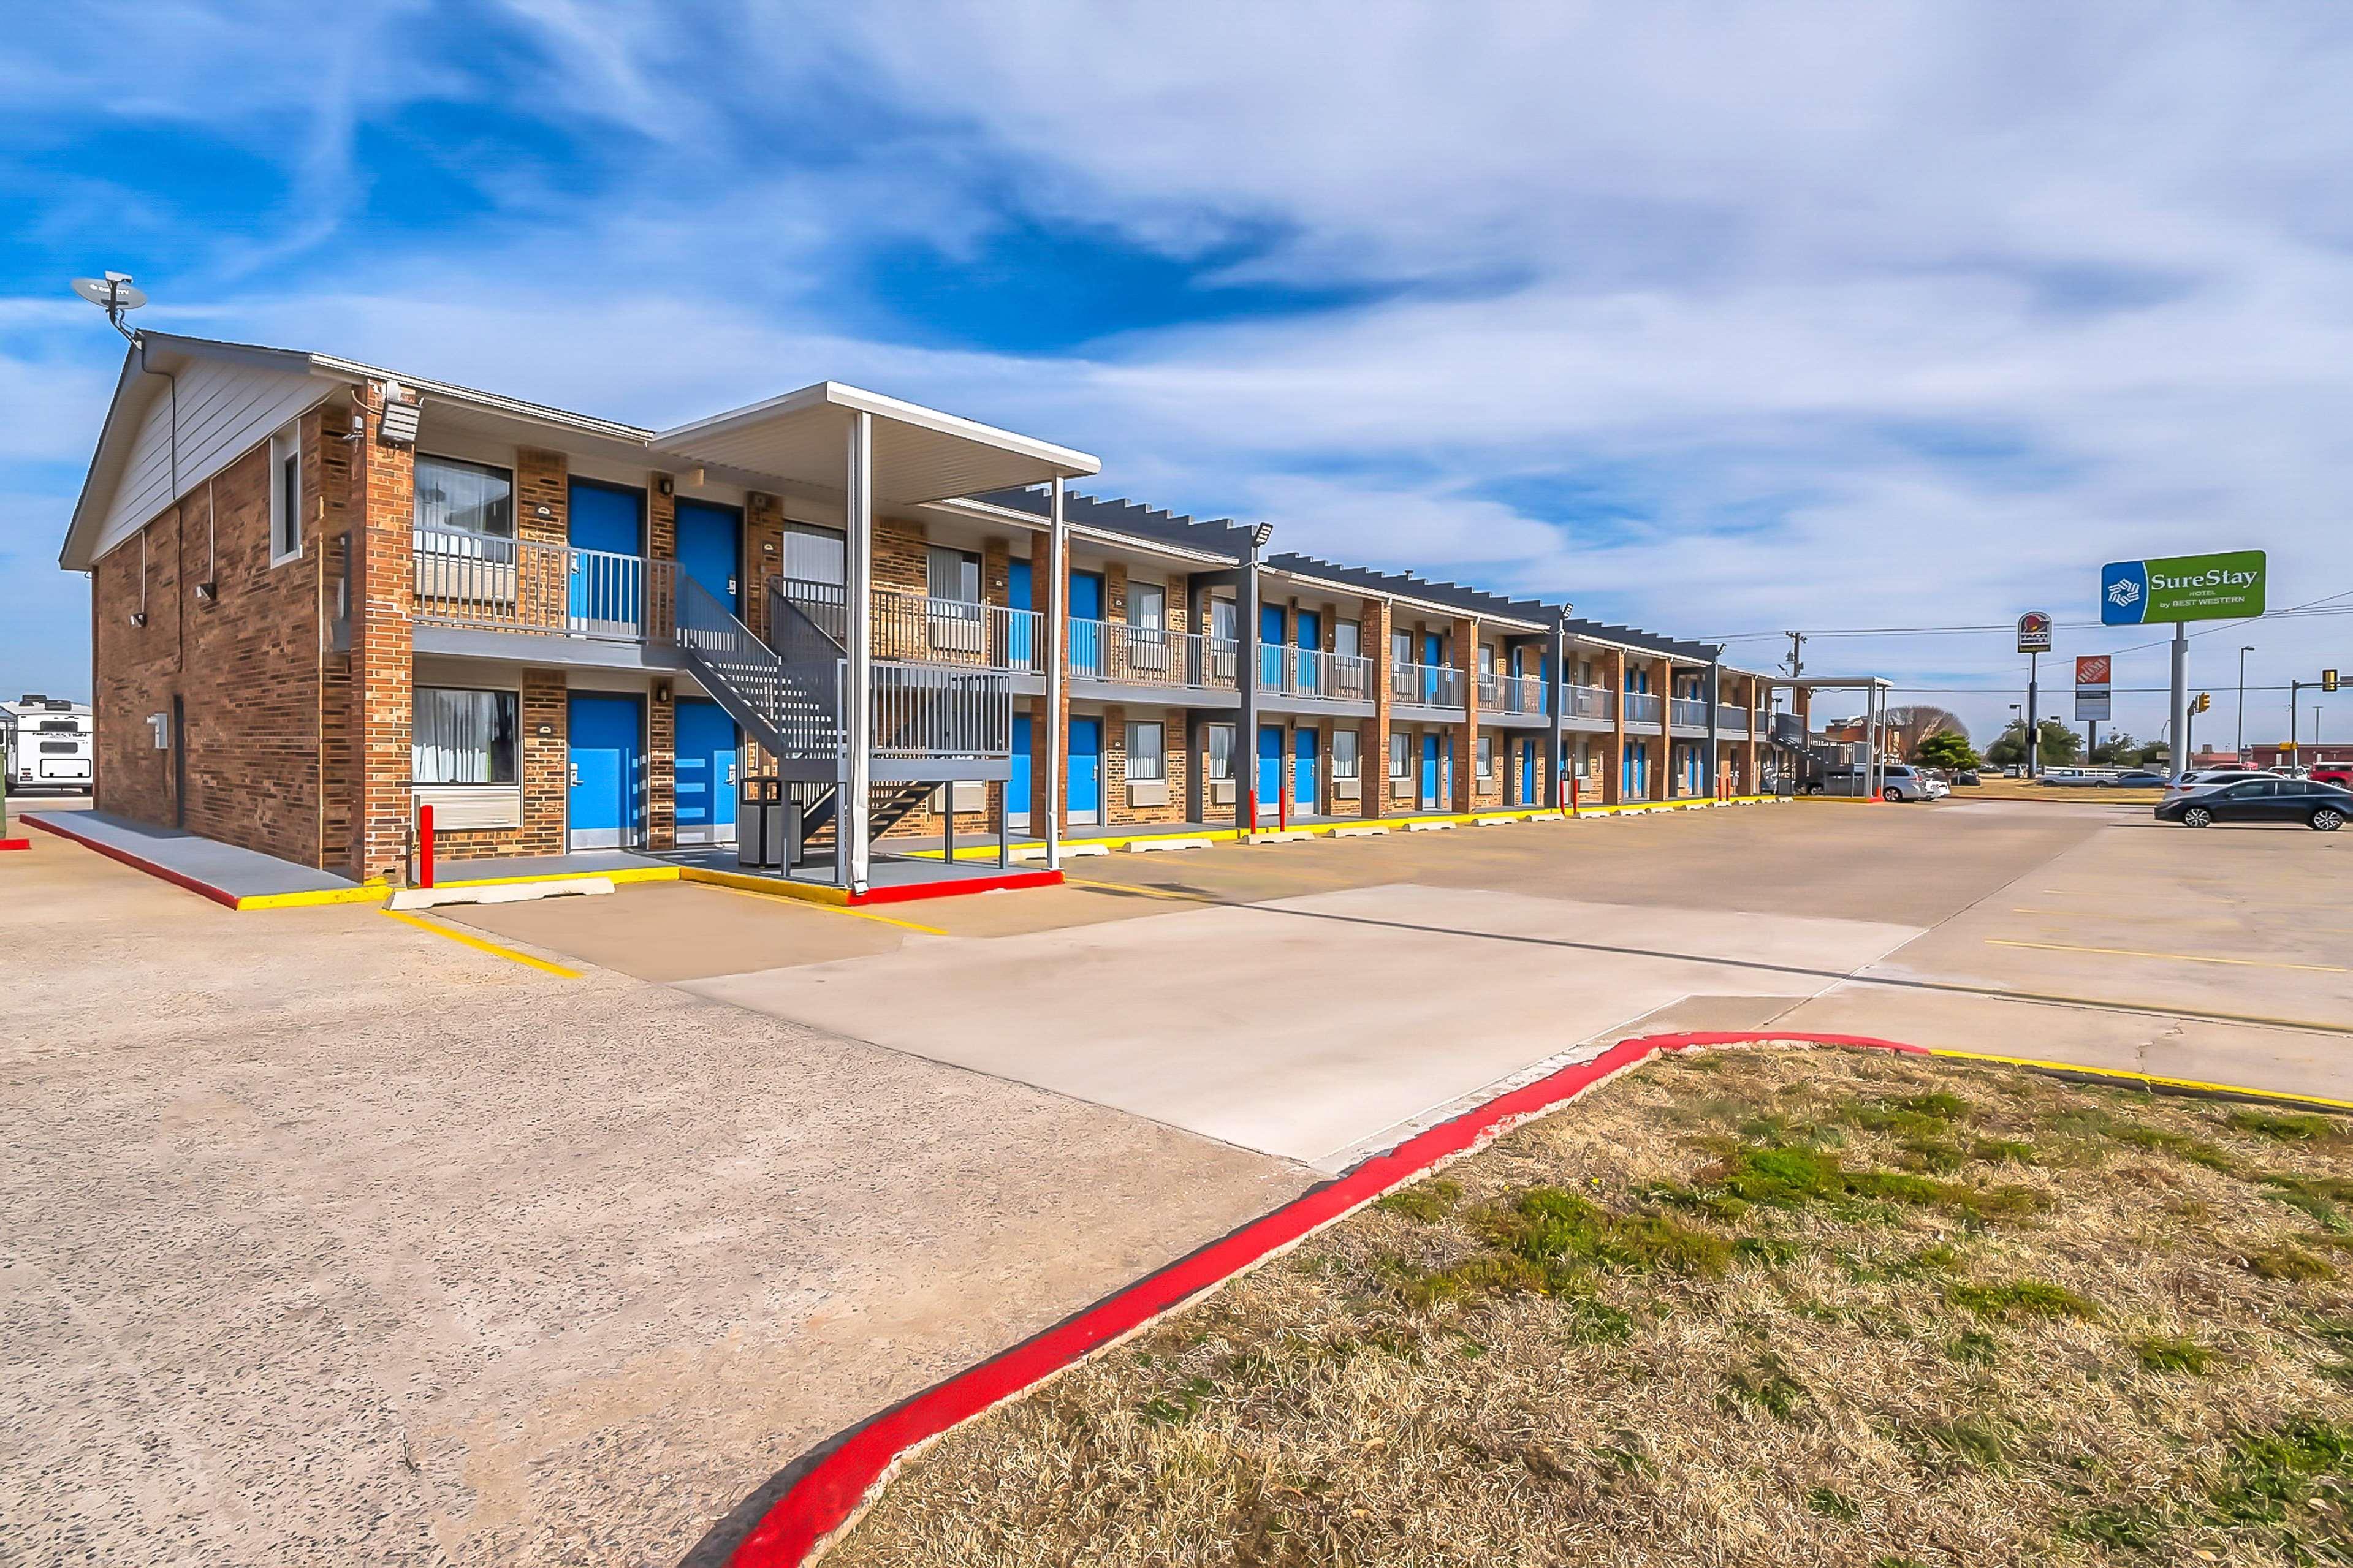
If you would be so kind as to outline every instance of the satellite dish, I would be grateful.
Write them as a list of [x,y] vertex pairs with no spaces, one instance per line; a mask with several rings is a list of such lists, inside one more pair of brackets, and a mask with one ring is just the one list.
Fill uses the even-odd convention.
[[132,286],[127,278],[91,279],[79,278],[72,280],[72,288],[80,297],[111,311],[136,309],[147,303],[147,297],[143,291]]
[[132,286],[131,275],[109,271],[102,279],[77,278],[70,281],[76,294],[105,310],[111,324],[128,337],[132,335],[122,325],[122,315],[147,303],[146,293]]

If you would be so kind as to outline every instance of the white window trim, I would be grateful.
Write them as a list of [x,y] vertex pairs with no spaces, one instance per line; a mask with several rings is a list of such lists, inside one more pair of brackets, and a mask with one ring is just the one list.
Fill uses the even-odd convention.
[[[288,426],[272,436],[269,446],[269,564],[274,568],[302,558],[303,531],[301,506],[303,479],[299,423]],[[292,515],[288,517],[289,502],[283,479],[285,464],[290,457],[295,464],[294,495],[291,503]],[[292,548],[281,551],[280,542],[290,534]]]
[[[1332,771],[1335,780],[1356,780],[1361,777],[1361,738],[1356,731],[1343,729],[1335,731],[1332,739]],[[1353,752],[1345,760],[1341,757],[1342,742],[1345,737]]]
[[[1124,741],[1126,752],[1127,779],[1132,783],[1165,784],[1167,779],[1166,752],[1166,732],[1165,724],[1155,721],[1129,721]],[[1144,731],[1156,731],[1157,737],[1152,758],[1153,773],[1138,774],[1134,770],[1141,752],[1134,742]]]

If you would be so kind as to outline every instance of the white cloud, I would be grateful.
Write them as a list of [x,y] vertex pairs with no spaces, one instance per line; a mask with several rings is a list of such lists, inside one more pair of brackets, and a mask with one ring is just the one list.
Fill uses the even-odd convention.
[[[27,106],[172,116],[281,158],[304,196],[243,244],[190,233],[188,273],[152,313],[238,335],[310,344],[655,424],[827,374],[860,380],[1102,452],[1109,489],[1182,509],[1273,518],[1285,546],[1567,595],[1588,609],[1685,635],[1788,626],[2001,620],[2035,603],[2066,615],[2102,558],[2249,542],[2272,549],[2278,603],[2353,585],[2341,501],[2353,489],[2353,222],[2341,172],[2353,164],[2353,22],[2339,7],[1559,6],[902,6],[665,9],[527,0],[507,15],[544,57],[497,80],[474,35],[442,39],[423,10],[388,12],[361,71],[312,70],[302,28],[238,26],[193,5],[141,11],[140,72],[90,47],[0,70]],[[848,330],[826,284],[861,247],[926,237],[956,257],[984,248],[1007,208],[1193,258],[1257,240],[1229,278],[1397,290],[1371,303],[1312,316],[1131,331],[1053,355],[908,346]],[[541,115],[596,174],[585,192],[527,166],[469,171],[499,208],[466,243],[365,231],[353,128],[416,101],[488,101]],[[111,381],[111,345],[28,321],[0,376],[93,365],[61,400],[1,385],[22,456],[86,453],[88,387]],[[1996,639],[1840,645],[1840,659],[1988,683],[2014,672]],[[2334,621],[2258,627],[2258,679],[2317,662]],[[1552,479],[1599,481],[1602,525],[1557,524],[1535,500]],[[132,184],[146,226],[171,221],[191,197]],[[1947,700],[1981,726],[2007,710],[1990,695]],[[2126,700],[2126,722],[2153,732],[2157,704]],[[108,209],[85,193],[70,223]]]

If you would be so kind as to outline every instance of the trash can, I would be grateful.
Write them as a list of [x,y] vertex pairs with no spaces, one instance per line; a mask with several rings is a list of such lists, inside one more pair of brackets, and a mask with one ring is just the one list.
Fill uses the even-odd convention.
[[738,866],[755,869],[786,870],[798,856],[798,821],[793,804],[786,798],[779,777],[758,775],[743,777],[738,781],[737,822]]

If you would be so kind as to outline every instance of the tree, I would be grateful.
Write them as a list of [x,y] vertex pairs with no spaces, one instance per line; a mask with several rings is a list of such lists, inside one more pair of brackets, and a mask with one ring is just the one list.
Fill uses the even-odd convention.
[[2095,764],[2115,765],[2132,765],[2141,762],[2145,744],[2123,731],[2114,731],[2089,752],[2088,760]]
[[1968,727],[1956,714],[1930,704],[1891,706],[1883,715],[1888,745],[1894,755],[1915,757],[1923,742],[1940,732],[1953,731],[1968,742]]
[[[2043,766],[2070,764],[2076,761],[2082,748],[2082,737],[2059,719],[2044,719],[2039,726],[2039,758]],[[2013,721],[1999,738],[1986,749],[1987,762],[1999,766],[2017,765],[2025,760],[2027,731],[2023,720]]]
[[1932,734],[1921,742],[1916,749],[1915,760],[1924,765],[1954,771],[1973,769],[1980,765],[1980,759],[1964,732],[1947,728]]

